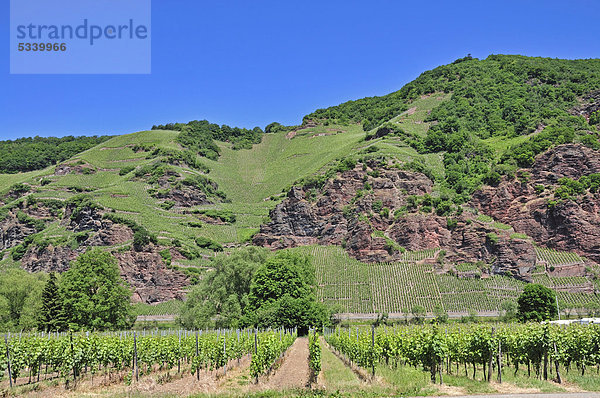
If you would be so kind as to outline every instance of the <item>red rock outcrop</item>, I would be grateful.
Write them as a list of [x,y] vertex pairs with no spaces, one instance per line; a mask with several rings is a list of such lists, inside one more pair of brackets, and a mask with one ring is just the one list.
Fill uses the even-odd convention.
[[[16,215],[20,210],[33,219],[54,219],[52,212],[41,204],[29,206],[24,201],[20,206],[9,212],[0,223],[0,250],[10,249],[23,243],[25,247],[21,260],[21,267],[30,272],[63,272],[69,269],[70,263],[88,248],[95,246],[117,246],[125,244],[133,239],[133,231],[128,227],[102,218],[102,212],[98,208],[85,206],[78,209],[76,216],[72,217],[74,206],[67,206],[60,224],[72,231],[86,233],[77,235],[78,242],[65,242],[59,245],[45,243],[41,245],[34,242],[26,242],[26,238],[37,232],[33,227],[20,221]],[[144,250],[139,252],[129,247],[124,247],[125,251],[114,250],[123,277],[134,291],[132,301],[137,302],[155,303],[174,299],[183,299],[184,289],[190,283],[184,273],[168,268],[165,264],[159,252],[165,248],[150,244]],[[182,257],[174,248],[171,255],[175,259]]]
[[[398,246],[411,250],[419,250],[439,248],[446,251],[446,260],[453,262],[473,262],[482,261],[492,265],[492,272],[505,274],[509,273],[520,278],[527,279],[535,264],[535,249],[528,240],[511,239],[510,234],[479,221],[471,213],[455,217],[457,224],[449,227],[447,218],[438,216],[433,213],[406,213],[404,209],[410,195],[424,195],[432,192],[433,182],[423,174],[386,167],[362,168],[360,164],[355,169],[341,173],[327,183],[315,197],[312,188],[293,187],[288,193],[288,197],[271,211],[271,222],[262,226],[260,231],[254,238],[255,244],[276,249],[312,244],[333,245],[343,245],[351,256],[366,262],[397,261],[401,256]],[[404,211],[399,217],[394,216],[395,209]],[[387,208],[390,212],[381,212],[381,208]]]
[[[532,237],[538,244],[564,251],[573,251],[596,262],[600,262],[600,193],[589,193],[573,199],[555,200],[553,193],[559,179],[566,176],[574,180],[593,173],[600,173],[600,153],[578,144],[568,144],[556,147],[538,156],[529,172],[531,176],[528,181],[509,180],[505,178],[497,187],[486,187],[475,193],[471,202],[474,207],[502,222],[512,226],[516,232],[524,233]],[[535,187],[543,184],[545,188],[543,192],[537,193]]]

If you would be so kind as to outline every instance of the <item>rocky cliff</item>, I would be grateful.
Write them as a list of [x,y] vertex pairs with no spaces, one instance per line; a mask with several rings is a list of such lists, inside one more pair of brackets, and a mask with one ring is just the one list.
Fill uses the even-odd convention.
[[[175,299],[183,299],[185,294],[184,289],[189,283],[184,273],[168,268],[159,252],[166,248],[150,243],[140,250],[135,250],[130,244],[134,235],[131,227],[103,218],[103,210],[97,207],[85,205],[75,206],[71,204],[66,205],[62,214],[57,214],[42,203],[30,204],[24,201],[8,213],[0,223],[0,250],[11,249],[13,257],[20,258],[22,267],[31,272],[43,271],[48,272],[63,272],[69,269],[70,263],[89,247],[96,246],[110,247],[118,261],[122,276],[133,290],[132,300],[136,302],[155,303]],[[58,221],[71,235],[42,238],[35,234],[46,222]],[[170,248],[172,259],[183,258],[177,250]]]
[[457,262],[482,262],[491,265],[490,272],[512,275],[519,278],[528,279],[535,264],[535,249],[530,240],[511,237],[511,231],[499,230],[489,223],[479,221],[475,214],[458,210],[451,215],[442,216],[424,208],[411,210],[410,203],[416,197],[425,197],[432,192],[433,182],[423,174],[378,164],[359,164],[354,169],[339,173],[334,179],[329,181],[317,192],[312,187],[295,187],[290,190],[287,198],[271,212],[271,222],[262,226],[260,231],[254,238],[255,244],[273,249],[279,249],[309,244],[342,245],[353,257],[366,262],[378,262],[400,260],[403,250],[443,249],[438,258],[439,267],[444,268],[444,263]]
[[556,147],[538,156],[530,170],[521,170],[521,177],[513,179],[504,178],[497,187],[487,187],[479,191],[473,196],[472,204],[483,212],[511,226],[517,231],[531,236],[538,244],[564,251],[573,251],[596,262],[600,262],[600,194],[587,191],[581,195],[565,199],[556,199],[555,194],[559,179],[566,177],[577,180],[584,176],[600,172],[600,153],[578,144],[569,144]]

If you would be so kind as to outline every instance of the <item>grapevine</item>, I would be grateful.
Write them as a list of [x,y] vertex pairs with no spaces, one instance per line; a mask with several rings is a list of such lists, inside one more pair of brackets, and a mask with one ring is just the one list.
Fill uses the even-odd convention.
[[319,336],[316,330],[311,334],[309,332],[309,366],[311,370],[311,376],[312,382],[316,382],[317,377],[321,370],[321,348],[319,342]]

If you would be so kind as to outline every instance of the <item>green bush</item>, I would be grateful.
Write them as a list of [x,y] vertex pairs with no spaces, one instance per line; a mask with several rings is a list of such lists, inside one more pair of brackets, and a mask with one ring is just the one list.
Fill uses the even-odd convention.
[[492,232],[491,232],[486,235],[486,237],[488,242],[493,246],[497,245],[499,241],[499,239],[498,235]]
[[223,248],[221,244],[206,237],[200,236],[195,239],[196,244],[201,248],[205,248],[213,251],[217,251],[218,252],[223,251]]
[[236,222],[236,217],[231,211],[225,210],[194,210],[193,213],[196,214],[200,214],[213,219],[218,219],[224,222],[232,224]]
[[136,168],[133,166],[127,166],[122,168],[121,168],[119,172],[119,175],[122,176],[126,175],[133,171]]

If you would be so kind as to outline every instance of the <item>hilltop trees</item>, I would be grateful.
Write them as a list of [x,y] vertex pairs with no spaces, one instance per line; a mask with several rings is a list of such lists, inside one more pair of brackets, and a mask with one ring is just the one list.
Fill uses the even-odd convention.
[[37,136],[32,138],[22,138],[15,140],[0,141],[0,173],[12,173],[23,172],[42,169],[48,166],[68,159],[76,154],[86,150],[103,142],[112,137],[108,136],[97,136],[83,137],[66,136],[61,138],[51,137],[41,137]]
[[259,126],[252,129],[233,127],[211,123],[206,120],[195,120],[187,123],[171,123],[164,125],[158,125],[152,126],[152,129],[173,130],[180,131],[177,141],[184,146],[204,157],[215,160],[219,157],[220,151],[219,146],[213,141],[231,142],[233,149],[249,149],[254,144],[260,143],[262,139],[263,131]]

